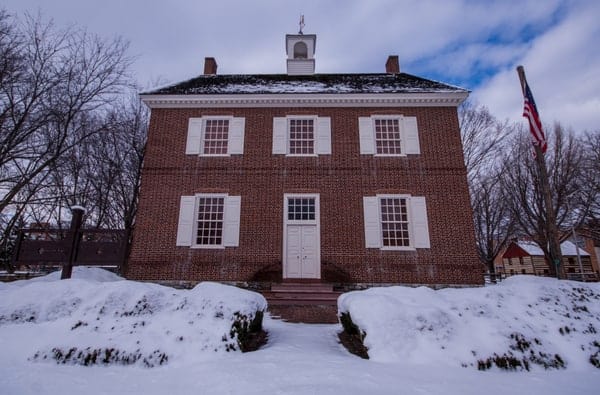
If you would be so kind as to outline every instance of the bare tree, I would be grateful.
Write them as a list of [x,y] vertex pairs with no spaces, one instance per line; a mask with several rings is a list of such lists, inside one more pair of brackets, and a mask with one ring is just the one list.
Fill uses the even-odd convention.
[[503,149],[508,138],[515,129],[506,122],[500,122],[483,106],[478,106],[466,101],[459,109],[459,118],[465,163],[467,170],[476,236],[477,248],[480,260],[487,267],[492,281],[495,281],[495,272],[494,261],[509,240],[514,234],[514,221],[511,216],[503,196],[502,185],[499,178],[501,174],[498,170]]
[[593,132],[588,132],[584,134],[581,140],[581,144],[584,148],[584,160],[582,164],[583,179],[581,185],[581,199],[587,208],[585,218],[585,222],[590,222],[597,223],[600,229],[600,130]]
[[459,108],[459,120],[464,158],[468,174],[469,182],[473,183],[480,173],[484,175],[488,172],[493,170],[494,164],[497,158],[499,158],[508,136],[512,133],[513,129],[509,126],[507,121],[501,122],[494,117],[485,106],[479,105],[466,101]]
[[89,119],[87,128],[96,128],[102,125],[103,129],[85,139],[67,151],[50,166],[47,186],[38,194],[40,202],[44,201],[44,209],[39,211],[51,216],[51,222],[61,224],[65,212],[69,218],[68,206],[81,205],[86,208],[85,223],[93,228],[131,229],[134,223],[142,162],[144,157],[147,128],[148,112],[137,96],[132,95],[121,99],[108,111],[102,113],[100,119]]
[[2,11],[0,17],[0,204],[1,244],[6,247],[14,226],[28,216],[41,219],[50,215],[44,211],[53,205],[61,208],[49,191],[55,185],[50,177],[52,168],[56,168],[69,162],[65,158],[88,139],[106,128],[103,122],[106,118],[102,116],[121,93],[132,85],[127,74],[130,60],[126,55],[127,44],[120,39],[105,41],[78,28],[58,29],[50,22],[46,22],[40,17],[25,16],[22,22]]
[[0,187],[2,194],[0,201],[0,213],[4,214],[6,210],[13,210],[13,205],[28,203],[16,200],[20,192],[27,186],[41,183],[46,177],[45,172],[59,157],[100,129],[82,129],[81,118],[109,103],[128,83],[126,72],[130,62],[125,53],[128,45],[118,39],[106,42],[83,31],[71,29],[58,32],[51,23],[44,23],[40,17],[35,18],[27,16],[23,25],[12,25],[10,33],[18,37],[13,51],[16,65],[8,78],[3,78],[0,87]]
[[516,221],[512,215],[502,187],[502,171],[497,170],[486,175],[481,175],[471,186],[471,195],[478,253],[480,259],[486,266],[492,282],[496,281],[495,260],[502,251],[510,239],[514,237],[516,228]]
[[[549,238],[547,233],[548,225],[548,218],[543,195],[541,190],[538,170],[536,165],[528,132],[523,131],[514,138],[513,148],[504,159],[503,187],[512,214],[519,226],[519,231],[526,235],[542,249],[548,262],[551,262],[548,244]],[[567,222],[572,212],[567,209],[568,200],[573,201],[572,209],[581,213],[582,201],[577,199],[571,200],[581,191],[583,151],[581,145],[571,132],[565,132],[560,124],[555,124],[553,128],[546,128],[549,142],[549,149],[545,156],[547,165],[554,212],[556,213],[556,226],[560,229]],[[550,265],[550,273],[556,273],[554,265]]]

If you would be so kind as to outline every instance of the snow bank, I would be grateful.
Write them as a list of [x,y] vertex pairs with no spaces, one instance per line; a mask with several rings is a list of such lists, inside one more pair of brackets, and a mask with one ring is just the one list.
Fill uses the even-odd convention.
[[0,331],[38,331],[41,335],[24,344],[31,348],[25,353],[31,360],[55,360],[59,362],[86,364],[102,363],[135,364],[154,366],[191,357],[206,358],[215,353],[238,350],[237,333],[231,333],[233,322],[243,316],[252,319],[255,313],[266,309],[266,300],[259,294],[215,283],[202,283],[191,290],[178,290],[154,284],[126,281],[112,274],[89,269],[84,271],[76,270],[71,280],[55,281],[60,274],[52,274],[43,278],[8,284],[0,290]]
[[[100,282],[108,282],[124,280],[124,279],[116,274],[101,268],[76,266],[72,270],[72,278]],[[61,275],[61,271],[58,270],[43,276],[31,278],[32,279],[21,280],[5,283],[0,282],[0,290],[23,286],[26,285],[37,282],[51,282],[60,280]]]
[[338,311],[349,313],[353,322],[366,334],[364,341],[371,359],[376,361],[397,362],[402,361],[414,364],[489,367],[485,364],[495,357],[512,357],[521,362],[525,359],[525,364],[513,367],[519,369],[536,366],[560,368],[594,369],[591,360],[600,358],[600,284],[589,284],[530,276],[514,276],[498,285],[483,288],[434,290],[424,287],[415,288],[403,287],[375,288],[343,294],[338,300]]

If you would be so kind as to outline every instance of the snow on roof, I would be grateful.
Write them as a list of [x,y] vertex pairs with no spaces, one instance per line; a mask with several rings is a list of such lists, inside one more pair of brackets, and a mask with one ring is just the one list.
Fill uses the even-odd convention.
[[403,73],[397,74],[325,74],[303,75],[270,74],[260,75],[204,75],[182,82],[144,92],[143,94],[178,94],[265,94],[298,93],[342,94],[363,93],[438,93],[461,92],[468,93],[465,89]]
[[[563,255],[570,256],[576,256],[577,254],[577,249],[576,245],[572,242],[567,240],[568,241],[564,241],[561,245],[561,250]],[[591,255],[581,248],[579,248],[579,252],[580,256],[589,256]]]
[[[516,244],[525,251],[531,256],[543,256],[544,254],[541,248],[535,243],[531,241],[521,241]],[[561,243],[561,251],[562,255],[567,256],[576,256],[577,254],[576,248],[575,244],[568,240]],[[581,248],[579,248],[579,252],[580,256],[588,256],[591,255]]]

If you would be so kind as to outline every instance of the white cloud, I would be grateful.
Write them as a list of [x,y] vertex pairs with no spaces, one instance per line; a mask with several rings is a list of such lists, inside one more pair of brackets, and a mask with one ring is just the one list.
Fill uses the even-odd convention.
[[[43,14],[56,20],[57,26],[76,22],[105,37],[120,35],[129,40],[133,54],[138,56],[134,71],[143,85],[159,77],[174,82],[202,74],[204,56],[215,56],[219,65],[219,73],[285,73],[284,34],[297,32],[299,14],[304,13],[306,21],[305,33],[317,33],[316,72],[382,72],[388,54],[399,54],[402,70],[412,74],[460,84],[474,91],[473,96],[500,117],[520,120],[522,102],[515,67],[519,63],[524,64],[544,121],[551,122],[556,119],[577,129],[598,129],[597,120],[600,85],[600,52],[595,41],[600,36],[598,18],[600,12],[597,0],[543,0],[480,1],[466,0],[368,0],[264,0],[260,1],[226,0],[207,2],[177,0],[166,3],[141,0],[104,0],[100,2],[83,2],[79,0],[5,0],[4,7],[13,12],[34,11],[39,7]],[[480,79],[492,74],[481,86],[476,86]]]
[[559,121],[577,131],[588,130],[600,130],[600,53],[597,40],[600,35],[600,26],[597,19],[600,14],[600,3],[591,2],[578,2],[559,24],[534,40],[528,52],[510,67],[501,71],[474,92],[474,98],[489,107],[491,112],[497,116],[514,120],[521,120],[522,100],[518,78],[515,69],[517,64],[524,65],[528,80],[534,95],[543,122],[548,123]]

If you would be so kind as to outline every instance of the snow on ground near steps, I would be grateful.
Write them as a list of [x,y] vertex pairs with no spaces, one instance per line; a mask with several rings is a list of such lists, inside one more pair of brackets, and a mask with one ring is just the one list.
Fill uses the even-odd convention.
[[[495,371],[481,372],[470,369],[449,367],[442,369],[430,366],[417,366],[406,363],[382,363],[361,359],[350,354],[337,342],[337,334],[342,328],[338,325],[315,325],[287,323],[265,317],[265,328],[269,333],[269,343],[263,348],[253,353],[215,353],[211,360],[191,358],[183,362],[150,369],[137,366],[88,367],[27,362],[23,357],[11,349],[12,361],[8,360],[6,353],[0,353],[0,393],[25,395],[62,394],[109,394],[148,395],[171,394],[181,395],[194,394],[236,394],[253,395],[276,394],[301,395],[311,394],[384,395],[436,395],[440,394],[481,395],[527,394],[562,395],[595,394],[600,384],[599,377],[583,371],[530,372],[525,375]],[[1,332],[0,344],[16,340],[23,345],[23,335],[7,339]]]
[[[343,294],[338,300],[339,311],[349,312],[353,322],[366,334],[364,341],[372,361],[387,362],[400,362],[436,366],[466,366],[470,369],[479,367],[477,361],[487,359],[495,353],[501,355],[510,351],[517,357],[528,356],[532,350],[535,354],[546,353],[551,360],[557,353],[566,364],[566,370],[588,370],[597,380],[600,369],[594,367],[588,359],[593,355],[600,359],[600,283],[590,284],[530,276],[514,276],[499,284],[480,288],[434,290],[424,287],[413,288],[403,287],[375,288]],[[530,343],[524,353],[514,348],[517,344],[517,337]],[[540,365],[532,364],[532,369],[545,369]]]
[[[179,290],[155,284],[127,281],[100,269],[77,268],[72,279],[56,281],[60,276],[52,274],[45,278],[8,284],[0,290],[0,338],[15,337],[21,340],[4,346],[9,349],[14,347],[15,357],[43,361],[66,360],[67,364],[102,363],[103,358],[115,364],[138,364],[150,367],[188,358],[212,358],[214,353],[237,347],[236,339],[229,336],[236,313],[252,317],[256,311],[266,309],[266,301],[262,295],[230,286],[205,282],[190,290]],[[74,347],[76,352],[67,354]]]
[[[600,385],[600,375],[596,371],[571,369],[554,371],[536,370],[524,373],[512,373],[496,370],[481,372],[474,369],[436,364],[433,360],[419,365],[410,359],[392,362],[364,360],[350,354],[338,343],[337,334],[341,329],[341,325],[314,325],[285,323],[265,316],[264,326],[269,335],[267,345],[255,352],[247,353],[202,350],[204,338],[210,331],[220,335],[222,329],[212,328],[219,320],[194,321],[193,325],[182,318],[196,310],[202,311],[198,294],[205,293],[231,307],[239,303],[252,306],[260,305],[264,300],[233,288],[209,284],[206,290],[179,290],[122,280],[99,282],[104,275],[94,270],[81,272],[76,268],[74,279],[66,281],[32,281],[8,284],[0,290],[0,315],[20,305],[23,311],[36,312],[35,321],[4,322],[0,324],[0,394],[36,395],[41,394],[142,394],[147,395],[170,394],[380,394],[508,394],[596,394]],[[131,337],[118,335],[110,336],[106,334],[108,326],[131,326],[136,323],[138,327],[130,329],[142,344],[160,349],[172,357],[167,364],[150,368],[140,364],[128,365],[86,366],[29,361],[34,350],[50,345],[69,344],[63,340],[71,338],[84,344],[95,343],[105,345],[109,339],[116,347],[123,349],[130,347]],[[101,317],[101,332],[75,335],[97,323],[70,329],[84,316],[85,306],[93,306],[92,311],[108,305],[113,313]],[[126,312],[131,312],[143,294],[154,312],[142,309],[147,314],[121,316],[122,306],[127,305]],[[477,304],[478,290],[456,290],[465,294],[460,298],[470,305]],[[190,307],[165,313],[185,299]],[[73,308],[71,303],[60,304],[61,297],[66,302],[79,300]],[[177,341],[176,333],[184,333],[184,341]],[[227,312],[228,308],[211,308],[207,310]],[[168,327],[173,332],[168,335],[162,331]],[[493,293],[493,286],[485,289]],[[146,323],[141,328],[140,319]]]

